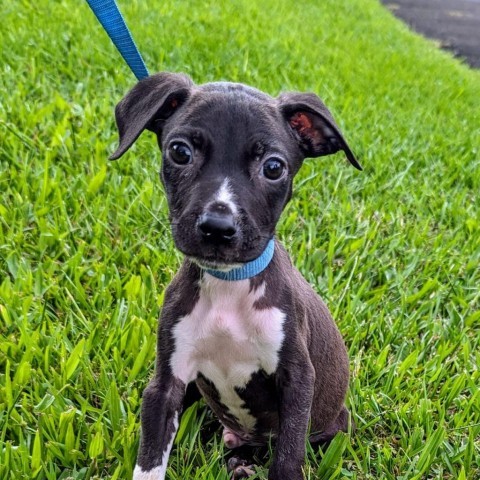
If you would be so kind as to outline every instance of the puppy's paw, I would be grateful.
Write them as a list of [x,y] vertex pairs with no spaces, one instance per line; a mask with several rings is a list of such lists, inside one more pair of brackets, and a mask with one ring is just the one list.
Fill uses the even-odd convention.
[[142,469],[140,466],[136,465],[133,475],[133,480],[164,480],[165,476],[165,469],[160,466],[147,471]]
[[231,480],[236,480],[240,479],[247,478],[255,474],[254,467],[253,465],[248,465],[249,462],[246,461],[234,456],[229,459],[227,464],[227,468],[228,472],[231,472]]

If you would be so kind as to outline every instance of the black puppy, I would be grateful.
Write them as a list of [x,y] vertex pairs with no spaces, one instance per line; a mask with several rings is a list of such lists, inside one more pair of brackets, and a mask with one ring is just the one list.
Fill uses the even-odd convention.
[[[159,325],[156,374],[143,394],[141,443],[134,475],[135,480],[164,480],[170,451],[183,409],[187,387],[194,383],[224,426],[224,442],[228,448],[266,444],[271,436],[277,443],[269,474],[269,480],[302,480],[307,431],[310,427],[310,441],[330,441],[337,432],[348,430],[348,412],[344,406],[349,376],[349,364],[343,340],[324,303],[293,266],[283,246],[274,238],[275,226],[292,193],[292,181],[305,158],[323,156],[343,150],[354,167],[360,167],[325,105],[315,94],[287,93],[274,98],[242,84],[222,83],[195,85],[185,74],[160,73],[140,81],[116,107],[116,117],[121,143],[111,158],[116,159],[123,155],[145,129],[155,132],[163,155],[162,178],[168,201],[175,246],[186,256],[183,264],[167,290]],[[251,471],[232,462],[234,479],[246,475]]]

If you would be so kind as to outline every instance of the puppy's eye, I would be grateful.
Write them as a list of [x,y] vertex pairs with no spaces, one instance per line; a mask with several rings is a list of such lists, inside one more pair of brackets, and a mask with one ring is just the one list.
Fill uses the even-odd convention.
[[273,181],[278,180],[283,177],[283,176],[286,171],[286,167],[283,161],[275,157],[267,159],[263,165],[262,171],[264,176],[269,180]]
[[189,146],[184,143],[180,142],[173,142],[169,147],[169,155],[173,162],[179,165],[186,165],[191,163],[193,155],[191,150]]

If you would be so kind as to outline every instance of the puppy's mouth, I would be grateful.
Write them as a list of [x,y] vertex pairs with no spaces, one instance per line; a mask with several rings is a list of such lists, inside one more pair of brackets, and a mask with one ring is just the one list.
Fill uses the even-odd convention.
[[251,246],[241,245],[237,242],[233,242],[229,244],[215,245],[200,241],[195,242],[191,237],[187,243],[183,238],[179,238],[174,235],[174,239],[177,249],[185,255],[190,260],[203,269],[208,269],[217,270],[225,272],[241,267],[245,264],[259,257],[262,253],[265,247],[261,241],[256,242]]
[[181,242],[175,242],[178,249],[190,260],[202,268],[218,270],[227,272],[233,269],[237,268],[257,257],[256,252],[246,251],[240,250],[237,244],[216,246],[202,243],[186,246],[181,244]]
[[187,255],[187,258],[196,264],[201,268],[204,269],[217,270],[226,273],[230,271],[241,267],[245,262],[241,263],[229,263],[217,261],[210,261],[205,259]]
[[259,257],[262,253],[271,237],[267,234],[263,234],[255,228],[237,228],[236,235],[220,237],[216,235],[209,236],[198,227],[197,217],[192,216],[171,224],[174,242],[177,248],[181,252],[189,259],[202,268],[218,270],[226,272],[233,269],[241,267],[245,264]]

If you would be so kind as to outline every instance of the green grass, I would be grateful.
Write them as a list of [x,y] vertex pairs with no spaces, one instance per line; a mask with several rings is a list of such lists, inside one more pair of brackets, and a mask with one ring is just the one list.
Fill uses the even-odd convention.
[[[339,436],[325,454],[309,450],[305,473],[309,479],[480,479],[480,150],[480,75],[409,31],[374,0],[275,1],[187,2],[136,1],[120,3],[150,70],[186,71],[198,82],[220,79],[247,82],[274,95],[283,90],[316,91],[326,100],[366,170],[361,174],[349,166],[341,155],[308,161],[297,178],[294,198],[287,208],[277,234],[289,247],[297,266],[328,302],[349,347],[352,375],[349,403],[358,429],[353,437]],[[117,144],[112,108],[135,81],[84,2],[22,1],[1,3],[0,53],[0,479],[129,479],[134,465],[139,434],[139,411],[142,392],[154,368],[156,321],[165,288],[181,261],[169,234],[165,199],[157,177],[161,157],[150,134],[145,134],[127,156],[114,164],[106,160]],[[226,479],[220,435],[204,442],[198,429],[216,426],[206,407],[197,404],[184,418],[168,468],[168,479]]]

